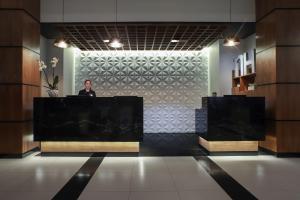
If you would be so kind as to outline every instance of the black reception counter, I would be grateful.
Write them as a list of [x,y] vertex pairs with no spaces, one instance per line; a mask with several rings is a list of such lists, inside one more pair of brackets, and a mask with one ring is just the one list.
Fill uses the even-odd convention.
[[113,141],[126,142],[141,141],[143,138],[143,97],[127,96],[117,96],[115,97],[75,97],[53,98],[34,98],[34,140],[37,141]]

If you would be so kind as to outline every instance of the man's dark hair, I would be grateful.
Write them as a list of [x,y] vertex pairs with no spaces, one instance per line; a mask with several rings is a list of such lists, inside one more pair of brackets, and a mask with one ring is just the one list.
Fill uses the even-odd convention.
[[84,81],[84,83],[85,85],[87,81],[88,82],[92,83],[90,79],[89,81],[88,79]]

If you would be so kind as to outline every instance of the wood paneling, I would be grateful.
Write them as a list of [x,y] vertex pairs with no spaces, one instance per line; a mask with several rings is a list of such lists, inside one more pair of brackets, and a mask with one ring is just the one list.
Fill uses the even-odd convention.
[[291,83],[300,83],[300,47],[278,47],[276,48],[277,60],[277,75],[276,81],[278,82]]
[[22,78],[21,71],[22,62],[21,57],[22,59],[22,53],[21,48],[1,47],[0,48],[0,84],[3,83],[20,83]]
[[279,84],[275,86],[277,86],[276,97],[276,120],[300,120],[300,95],[297,95],[298,91],[300,91],[300,84]]
[[26,132],[30,131],[31,123],[32,122],[22,123],[24,122],[20,122],[18,123],[0,123],[0,139],[1,137],[0,144],[0,154],[19,154],[23,153],[22,140],[22,136],[24,132]]
[[22,153],[27,152],[34,148],[39,147],[40,147],[40,142],[34,142],[33,137],[33,122],[27,122],[22,126],[24,127],[22,133]]
[[276,27],[277,25],[276,32],[277,37],[276,41],[277,45],[290,45],[294,46],[296,45],[300,45],[300,36],[299,38],[300,32],[300,6],[299,9],[291,10],[277,10],[276,13],[277,16],[276,21]]
[[268,129],[265,141],[263,141],[259,142],[259,145],[264,148],[270,150],[274,152],[287,153],[293,153],[300,152],[300,147],[299,143],[300,139],[300,121],[274,121],[269,123],[273,124],[272,125],[272,129]]
[[266,49],[276,45],[276,24],[275,22],[277,17],[275,12],[273,12],[261,21],[257,23],[256,24],[256,33],[257,37],[256,42],[256,52],[258,53]]
[[[1,29],[0,36],[0,46],[16,46],[20,47],[23,46],[39,53],[40,31],[40,27],[39,23],[34,20],[25,12],[21,10],[0,10],[0,25]],[[13,24],[12,19],[14,19]]]
[[[258,37],[257,42],[257,55],[256,59],[257,69],[257,82],[258,86],[255,92],[256,95],[266,97],[266,118],[272,120],[268,123],[269,125],[265,141],[260,142],[260,146],[275,152],[284,153],[293,153],[300,152],[300,139],[299,135],[300,125],[300,96],[297,94],[300,89],[300,36],[300,0],[256,0],[256,5],[257,17],[260,21],[256,23]],[[260,84],[268,84],[266,85],[258,85]],[[260,19],[263,15],[264,17]]]
[[[22,46],[23,41],[22,34],[22,22],[23,24],[22,15],[23,11],[0,10],[0,29],[1,27],[0,36],[0,46]],[[12,24],[12,20],[13,18],[13,22]]]
[[40,75],[38,63],[39,58],[39,54],[27,49],[19,47],[0,47],[0,83],[15,83],[22,84],[20,83],[26,84],[40,86]]
[[39,19],[40,13],[40,0],[0,0],[0,88],[0,154],[21,154],[30,150],[40,144],[33,142],[32,129],[32,121],[33,97],[40,96],[40,75],[37,61],[39,57],[40,27]]
[[40,19],[40,0],[0,0],[0,8],[5,9],[23,9],[30,13],[32,15],[38,20]]
[[40,87],[29,86],[27,85],[0,85],[0,106],[1,104],[0,111],[0,121],[18,121],[31,120],[32,118],[33,101],[33,97],[36,97],[40,96]]
[[258,151],[258,141],[208,141],[200,137],[199,138],[199,144],[204,147],[204,148],[210,152],[234,152],[239,151],[237,152],[250,151]]
[[300,84],[270,84],[272,85],[268,85],[258,86],[255,92],[256,96],[264,96],[266,100],[266,117],[267,119],[278,120],[300,120],[300,96],[295,94],[296,91],[300,91]]
[[44,152],[139,152],[139,142],[41,142],[41,151]]
[[260,19],[271,11],[276,7],[276,3],[274,2],[277,0],[256,0],[256,20],[259,20]]
[[265,140],[263,141],[259,141],[259,146],[266,149],[273,151],[273,152],[277,152],[277,139],[275,126],[276,124],[274,120],[267,120],[266,123],[266,133]]
[[0,154],[21,154],[27,152],[32,149],[39,146],[39,142],[33,142],[32,122],[15,122],[11,123],[0,123]]
[[274,83],[276,82],[276,47],[273,47],[261,52],[256,55],[256,77],[255,81],[259,86],[259,84]]
[[256,0],[256,17],[258,21],[260,19],[274,9],[277,8],[300,8],[300,1],[298,0]]
[[259,146],[263,148],[274,152],[278,152],[277,147],[277,137],[274,135],[266,135],[265,140],[263,141],[259,141]]
[[293,153],[300,152],[300,147],[299,143],[300,139],[300,121],[277,121],[276,124],[276,132],[279,143],[278,144],[278,152],[282,152],[283,153],[288,152]]
[[38,86],[40,86],[41,81],[40,76],[41,78],[40,74],[38,62],[39,58],[40,60],[40,55],[30,50],[23,48],[22,51],[22,83],[27,84]]
[[289,45],[291,46],[300,45],[300,37],[297,36],[300,35],[300,9],[296,9],[294,10],[277,10],[273,12],[260,21],[256,24],[257,38],[256,43],[257,41],[257,52],[261,52],[261,51],[273,46],[277,45],[278,46],[282,45],[285,46]]
[[23,25],[22,23],[23,32],[22,30],[23,36],[22,42],[23,40],[23,46],[38,53],[40,52],[40,24],[36,21],[30,16],[23,12],[22,16],[23,20]]
[[41,92],[40,87],[28,86],[24,86],[23,84],[22,89],[22,104],[23,118],[26,119],[33,119],[33,98],[35,97],[39,97]]
[[267,120],[268,119],[274,119],[276,115],[276,85],[274,84],[270,85],[267,85],[259,86],[258,85],[255,91],[255,95],[265,97],[266,108],[266,112],[265,112]]

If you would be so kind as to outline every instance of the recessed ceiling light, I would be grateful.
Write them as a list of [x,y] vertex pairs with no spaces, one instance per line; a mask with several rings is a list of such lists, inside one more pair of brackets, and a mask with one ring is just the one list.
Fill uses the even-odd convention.
[[172,39],[171,42],[174,43],[178,43],[179,41],[180,40]]
[[113,48],[119,48],[123,47],[123,45],[120,41],[119,39],[112,39],[114,40],[107,45]]
[[103,40],[104,43],[109,43],[111,41],[107,39],[108,40]]
[[229,47],[231,47],[236,46],[240,44],[240,39],[237,37],[228,37],[230,38],[226,38],[224,41],[223,45]]
[[57,38],[54,42],[54,46],[61,48],[66,48],[70,47],[70,44],[68,40],[67,40],[63,37],[61,38]]

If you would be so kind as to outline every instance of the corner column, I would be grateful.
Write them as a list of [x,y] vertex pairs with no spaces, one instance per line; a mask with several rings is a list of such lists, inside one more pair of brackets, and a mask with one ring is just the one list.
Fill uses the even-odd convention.
[[20,155],[34,148],[39,146],[39,143],[33,142],[32,126],[33,112],[33,97],[40,96],[40,74],[37,60],[40,58],[40,0],[0,0],[0,86],[0,154]]
[[268,122],[268,128],[266,140],[260,143],[261,147],[280,154],[291,153],[300,153],[300,94],[299,96],[300,87],[300,1],[290,0],[256,0],[256,14],[257,20],[256,24],[257,36],[257,50],[256,59],[257,75],[256,80],[257,86],[256,95],[262,96],[266,96],[266,118]]

